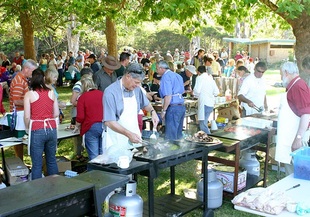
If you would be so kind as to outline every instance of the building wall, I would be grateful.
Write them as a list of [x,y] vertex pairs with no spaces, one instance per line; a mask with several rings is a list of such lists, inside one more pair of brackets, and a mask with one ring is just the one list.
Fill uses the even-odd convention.
[[291,49],[277,48],[271,48],[270,51],[269,62],[272,63],[279,62],[283,60],[284,59],[288,59],[289,55],[290,52],[294,52],[293,51],[292,47]]
[[282,61],[283,59],[287,59],[288,57],[290,52],[293,52],[293,48],[270,48],[270,43],[266,43],[262,44],[255,44],[251,45],[251,57],[255,58],[258,57],[262,60],[265,61],[266,61],[269,63],[274,63]]

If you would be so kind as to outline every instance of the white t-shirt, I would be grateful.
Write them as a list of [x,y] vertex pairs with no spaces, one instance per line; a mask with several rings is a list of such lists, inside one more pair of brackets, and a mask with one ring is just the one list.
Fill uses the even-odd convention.
[[[199,76],[197,76],[195,86],[193,91],[194,95],[198,96],[198,100],[199,106],[203,106],[205,105],[209,107],[214,107],[215,101],[215,96],[219,95],[219,90],[215,82],[212,77],[213,76],[208,75],[208,73],[203,73]],[[204,120],[204,114],[200,112],[198,112],[198,120]]]
[[[266,93],[266,83],[264,79],[262,78],[256,78],[254,74],[251,74],[245,78],[242,84],[238,93],[238,96],[241,95],[250,100],[258,107],[263,107],[264,109],[264,101]],[[254,114],[259,112],[253,108],[249,107],[247,103],[242,102],[241,105],[246,111],[246,115],[249,115]]]
[[48,68],[52,70],[56,70],[57,72],[57,69],[55,65],[57,65],[57,63],[55,59],[53,59],[49,61]]

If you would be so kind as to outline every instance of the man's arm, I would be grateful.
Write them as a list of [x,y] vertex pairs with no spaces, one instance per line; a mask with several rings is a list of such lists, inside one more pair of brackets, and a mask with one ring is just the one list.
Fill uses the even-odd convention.
[[305,114],[301,116],[299,125],[297,133],[293,142],[292,147],[291,146],[292,151],[294,151],[298,149],[302,146],[302,137],[305,133],[309,125],[310,119],[310,114]]
[[159,119],[156,112],[150,102],[146,107],[144,107],[145,110],[151,113],[153,125],[155,129],[156,128],[158,124],[159,120]]
[[142,141],[141,137],[138,135],[134,133],[133,133],[122,126],[116,121],[106,121],[105,124],[108,127],[112,129],[112,130],[125,136],[131,141],[129,142],[136,143],[141,143]]
[[170,95],[166,95],[164,98],[164,102],[162,108],[161,116],[164,121],[165,117],[166,111],[168,107],[170,104],[172,96]]
[[238,96],[238,100],[241,102],[247,103],[249,107],[254,107],[254,103],[250,100],[245,97],[245,96],[241,94],[239,95]]
[[266,95],[265,94],[264,101],[264,110],[267,111],[268,111],[268,107]]

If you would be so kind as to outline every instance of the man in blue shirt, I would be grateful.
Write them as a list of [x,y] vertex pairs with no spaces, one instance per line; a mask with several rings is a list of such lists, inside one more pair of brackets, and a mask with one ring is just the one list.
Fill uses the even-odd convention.
[[163,108],[161,114],[162,120],[166,121],[165,122],[165,139],[172,140],[177,140],[182,138],[182,133],[183,123],[185,116],[185,112],[184,99],[182,95],[184,92],[184,86],[182,77],[178,74],[170,70],[167,62],[160,60],[156,65],[157,74],[161,75],[161,81],[159,91],[160,95],[163,100]]

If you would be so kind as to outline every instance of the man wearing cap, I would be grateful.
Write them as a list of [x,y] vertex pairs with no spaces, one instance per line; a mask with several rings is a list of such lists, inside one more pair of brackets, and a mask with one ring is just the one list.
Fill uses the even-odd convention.
[[119,69],[121,66],[121,64],[117,61],[115,57],[111,56],[108,56],[104,58],[102,63],[103,65],[103,67],[98,71],[94,74],[93,79],[95,84],[97,85],[98,89],[104,92],[107,87],[111,84],[117,80],[117,76],[115,71],[113,70]]
[[182,77],[178,74],[170,70],[167,62],[160,60],[156,65],[156,70],[159,75],[161,75],[161,81],[159,91],[160,95],[163,100],[162,110],[161,115],[163,121],[165,121],[165,139],[172,140],[177,140],[182,138],[182,133],[183,123],[185,116],[185,112],[184,99],[182,95],[184,92],[184,85]]
[[123,76],[125,71],[125,69],[128,65],[130,61],[130,56],[131,54],[127,52],[122,52],[120,55],[120,63],[121,65],[119,69],[115,70],[117,77]]
[[95,54],[90,54],[87,59],[90,64],[91,64],[90,68],[92,69],[93,73],[96,73],[98,71],[102,68],[100,64],[97,60],[97,58]]
[[187,93],[192,95],[191,78],[193,75],[197,75],[197,74],[195,66],[192,65],[188,65],[185,67],[185,71],[182,71],[180,74],[181,78],[182,77],[184,85],[185,93],[184,92],[183,96],[186,96]]
[[103,98],[104,106],[104,122],[107,127],[104,140],[106,148],[108,148],[113,145],[125,148],[130,148],[129,141],[132,143],[141,143],[141,133],[138,124],[138,120],[137,115],[141,108],[151,113],[154,126],[156,128],[158,121],[158,117],[155,111],[146,96],[142,91],[140,85],[144,78],[145,74],[142,67],[137,63],[131,63],[126,69],[124,76],[118,78],[116,82],[107,87]]
[[264,79],[262,78],[264,73],[267,69],[266,63],[262,62],[258,62],[255,66],[255,70],[254,74],[251,74],[245,78],[242,84],[238,93],[238,99],[243,109],[242,113],[242,117],[254,114],[260,112],[259,109],[267,111],[268,109],[266,97],[266,83]]

